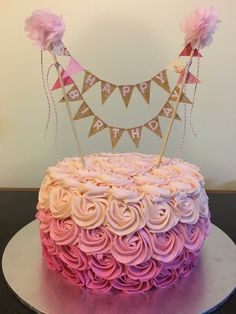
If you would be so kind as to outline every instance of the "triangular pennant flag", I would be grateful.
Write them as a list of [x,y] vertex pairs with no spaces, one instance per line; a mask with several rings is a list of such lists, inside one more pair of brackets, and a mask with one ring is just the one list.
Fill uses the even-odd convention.
[[131,96],[132,96],[132,94],[134,87],[133,85],[123,85],[119,86],[119,89],[124,102],[126,107],[127,108],[129,104]]
[[102,104],[106,103],[105,102],[112,93],[116,87],[117,86],[108,82],[102,81],[101,82],[101,94]]
[[[75,85],[67,92],[66,97],[67,95],[67,100],[70,102],[74,101],[78,101],[83,100],[83,99],[76,85]],[[64,97],[58,102],[65,102],[65,98]]]
[[136,85],[137,88],[147,103],[149,104],[150,99],[150,95],[151,81],[147,81]]
[[64,45],[62,41],[58,41],[58,42],[51,44],[53,45],[51,50],[50,51],[51,54],[57,56],[70,56],[70,54],[66,47]]
[[124,129],[115,127],[109,127],[110,135],[112,146],[112,148],[114,148],[118,142],[122,135],[124,131]]
[[130,128],[132,129],[127,129],[127,131],[129,134],[133,142],[138,149],[138,147],[140,142],[142,131],[143,126],[138,126],[140,127]]
[[92,123],[89,133],[88,137],[89,137],[101,131],[107,127],[107,125],[101,120],[97,117],[95,116]]
[[71,57],[64,74],[63,78],[68,77],[66,76],[70,76],[70,77],[77,73],[79,73],[83,71],[84,70],[82,66],[73,58]]
[[93,113],[86,103],[87,102],[83,102],[75,115],[73,119],[73,120],[77,120],[87,117],[95,115]]
[[[190,72],[188,72],[186,79],[185,85],[186,84],[192,84],[201,83],[201,81]],[[185,74],[185,70],[184,70],[180,72],[180,75],[178,80],[177,85],[180,85],[183,81]]]
[[[171,118],[174,110],[173,106],[168,102],[163,106],[163,108],[161,110],[158,115],[161,116],[168,118]],[[180,120],[180,121],[182,120],[178,114],[176,112],[175,118],[176,120]]]
[[[61,72],[62,81],[64,86],[68,86],[69,85],[74,84],[74,82],[72,78],[68,76],[68,77],[63,78],[64,72],[65,74],[64,68]],[[61,84],[59,79],[59,77],[53,86],[51,90],[51,91],[61,88]]]
[[82,94],[84,93],[99,81],[99,79],[95,76],[89,72],[87,71],[85,71],[84,79],[83,81]]
[[169,93],[171,92],[170,90],[167,74],[166,70],[164,70],[162,71],[152,78],[153,81]]
[[[189,44],[188,43],[184,49],[183,49],[179,55],[180,56],[190,56],[192,51],[192,47],[190,43]],[[196,47],[194,51],[193,57],[202,57],[202,56]]]
[[[172,93],[169,100],[172,101],[177,101],[180,90],[179,86],[175,87],[175,88]],[[180,101],[182,103],[188,104],[192,104],[193,103],[189,100],[185,94],[186,93],[182,93],[182,95]]]
[[155,117],[144,125],[147,128],[161,138],[162,138],[162,134],[159,120],[158,116]]

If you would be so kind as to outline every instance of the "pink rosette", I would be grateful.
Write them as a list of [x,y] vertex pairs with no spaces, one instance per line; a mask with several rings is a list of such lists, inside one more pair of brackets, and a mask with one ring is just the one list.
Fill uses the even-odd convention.
[[62,18],[56,15],[48,10],[34,10],[31,16],[26,19],[25,24],[25,30],[28,34],[29,38],[37,45],[39,46],[41,50],[50,50],[51,45],[61,40],[63,36],[65,30],[65,26]]
[[171,262],[163,263],[163,268],[166,269],[174,269],[178,270],[183,263],[189,260],[189,251],[185,248],[183,248],[183,249],[179,255],[173,260]]
[[147,207],[146,225],[150,231],[156,233],[165,232],[169,230],[175,226],[178,222],[178,218],[177,213],[171,202],[164,202],[160,203],[153,201],[152,201],[151,197],[146,197],[144,198],[144,202],[146,209]]
[[113,236],[107,228],[100,227],[93,229],[82,229],[80,234],[79,237],[78,247],[84,252],[88,254],[101,254],[106,253],[110,251],[110,247],[113,240]]
[[98,254],[94,255],[91,255],[90,262],[90,266],[92,270],[93,270],[97,277],[100,277],[108,280],[112,280],[116,278],[121,276],[124,270],[123,269],[123,265],[116,261],[114,257],[110,254]]
[[179,269],[179,272],[180,276],[185,277],[189,277],[189,276],[191,273],[198,260],[199,252],[198,250],[197,252],[191,253],[193,252],[189,252],[188,257],[181,265]]
[[75,192],[72,190],[64,188],[60,186],[57,186],[50,190],[49,199],[50,208],[53,217],[61,219],[69,217],[71,215],[72,205],[73,201],[76,196]]
[[135,266],[127,266],[126,269],[128,277],[134,280],[138,279],[138,280],[142,281],[146,281],[151,279],[155,277],[160,273],[162,269],[162,265],[160,262],[156,261],[151,258],[151,259],[148,260],[142,263]]
[[197,251],[201,248],[205,238],[203,231],[201,229],[198,224],[192,225],[185,224],[179,223],[178,225],[178,229],[183,236],[185,241],[185,242],[184,246],[190,251],[192,252]]
[[151,236],[147,229],[142,229],[132,234],[124,236],[115,236],[112,244],[110,249],[111,253],[117,261],[122,263],[126,265],[137,265],[142,263],[146,261],[151,258],[153,252],[151,244]]
[[158,288],[163,288],[167,287],[176,283],[179,277],[177,270],[173,269],[163,269],[161,273],[153,279],[153,285]]
[[54,218],[51,223],[50,228],[50,235],[53,240],[59,245],[74,245],[78,243],[79,235],[80,231],[78,226],[75,224],[73,220],[69,218],[63,219],[56,219]]
[[211,230],[211,223],[210,218],[200,218],[198,222],[199,228],[201,229],[205,236],[208,236],[210,234]]
[[199,218],[200,208],[199,204],[195,198],[189,197],[177,197],[175,200],[175,206],[179,212],[180,214],[180,216],[179,221],[183,223],[190,224],[196,224]]
[[183,20],[180,26],[182,31],[185,33],[185,46],[189,43],[191,44],[192,48],[199,48],[197,47],[203,48],[210,45],[213,39],[212,36],[215,32],[218,22],[219,24],[218,11],[213,7],[208,8],[203,8],[194,10],[194,12]]
[[91,229],[98,227],[103,224],[105,217],[106,210],[108,206],[107,198],[88,196],[84,195],[86,196],[81,196],[77,197],[73,204],[72,209],[73,210],[72,214],[72,218],[75,222],[78,225],[82,228]]
[[87,288],[88,288],[95,291],[96,292],[102,293],[106,293],[110,291],[112,287],[111,283],[110,281],[103,278],[99,277],[90,269],[89,269],[84,273],[86,277],[86,284]]
[[153,169],[153,173],[157,176],[167,176],[169,179],[169,181],[174,178],[177,177],[183,172],[181,168],[178,164],[172,164],[170,163],[166,165],[160,165],[162,166],[158,168],[154,170]]
[[175,178],[170,182],[170,186],[171,186],[176,189],[176,190],[180,197],[190,196],[194,197],[194,196],[198,195],[201,189],[201,185],[200,185],[199,181],[190,176],[185,176],[187,175],[183,176],[180,176]]
[[79,270],[83,270],[87,269],[88,265],[88,259],[87,255],[80,250],[77,246],[69,246],[65,245],[60,247],[60,251],[59,255],[62,261],[70,268],[76,269]]
[[113,282],[113,287],[124,292],[128,294],[133,294],[147,291],[151,289],[153,285],[153,280],[142,281],[135,279],[131,279],[128,275],[124,275],[119,278],[116,278]]
[[50,237],[50,233],[44,233],[41,229],[40,231],[40,236],[42,244],[42,245],[46,247],[49,254],[55,255],[59,255],[59,245],[58,247],[54,240]]
[[146,184],[150,185],[154,185],[154,184],[158,186],[159,185],[163,185],[168,184],[170,180],[168,176],[167,175],[159,174],[156,171],[156,175],[152,175],[151,172],[148,176],[148,174],[136,176],[133,178],[136,184],[139,185],[146,185]]
[[49,253],[48,248],[47,246],[43,244],[42,247],[42,254],[46,263],[47,267],[52,270],[59,272],[61,272],[62,268],[62,264],[60,258],[58,256],[51,253]]
[[114,234],[122,236],[129,234],[138,230],[145,226],[145,212],[142,201],[133,202],[135,203],[130,203],[126,201],[121,201],[113,199],[110,204],[108,209],[106,213],[106,217],[108,222],[108,229],[112,231]]
[[160,261],[166,263],[168,263],[174,260],[182,251],[184,247],[184,239],[180,232],[175,228],[163,233],[160,233],[152,234],[152,238],[153,256],[152,256],[155,260]]
[[208,203],[209,200],[205,190],[202,188],[198,196],[197,200],[199,204],[200,210],[200,217],[207,218],[210,216],[209,208]]
[[40,224],[40,229],[44,232],[46,233],[50,231],[50,227],[53,217],[52,219],[52,215],[50,211],[51,210],[44,210],[46,211],[40,210],[39,210],[36,215],[36,218],[39,220]]
[[86,283],[86,277],[83,271],[82,271],[68,267],[65,263],[62,263],[62,266],[61,275],[66,279],[72,284],[80,286],[84,286]]

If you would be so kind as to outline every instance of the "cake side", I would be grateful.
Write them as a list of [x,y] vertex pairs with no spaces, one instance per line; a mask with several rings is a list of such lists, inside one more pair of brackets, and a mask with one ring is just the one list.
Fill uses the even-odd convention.
[[195,264],[205,238],[210,232],[210,215],[208,207],[208,198],[204,189],[204,181],[196,166],[178,159],[172,159],[164,158],[160,168],[157,168],[156,161],[157,156],[134,153],[118,154],[109,154],[86,155],[86,168],[81,167],[80,158],[67,158],[56,166],[49,168],[40,189],[37,216],[40,223],[40,232],[44,256],[47,264],[75,284],[85,286],[94,290],[108,292],[112,287],[130,293],[149,290],[152,286],[163,287],[173,284],[180,277],[188,275]]

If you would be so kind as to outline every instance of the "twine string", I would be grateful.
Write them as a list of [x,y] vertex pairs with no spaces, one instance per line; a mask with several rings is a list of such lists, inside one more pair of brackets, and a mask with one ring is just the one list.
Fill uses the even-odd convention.
[[53,62],[49,67],[47,71],[46,81],[46,85],[49,96],[54,109],[55,123],[54,143],[54,147],[57,161],[59,158],[58,141],[58,114],[55,100],[54,99],[53,95],[50,89],[49,82],[49,76],[52,68],[56,66],[55,62],[54,64]]
[[48,106],[48,113],[46,123],[44,129],[44,134],[43,136],[45,141],[47,137],[47,134],[51,117],[51,104],[50,99],[48,94],[48,90],[45,79],[44,67],[43,52],[41,49],[40,61],[41,73],[41,75],[43,86],[44,91],[46,98]]

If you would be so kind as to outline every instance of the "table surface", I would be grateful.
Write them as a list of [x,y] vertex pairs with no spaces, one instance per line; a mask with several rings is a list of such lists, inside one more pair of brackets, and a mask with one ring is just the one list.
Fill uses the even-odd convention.
[[[37,201],[37,191],[0,191],[0,209],[1,213],[0,224],[0,255],[1,261],[4,249],[13,235],[25,225],[33,220],[35,215],[35,208]],[[209,204],[212,215],[212,222],[223,230],[236,243],[236,230],[235,226],[236,216],[236,193],[208,193],[209,197]],[[1,268],[0,275],[0,314],[27,314],[34,313],[20,302],[7,287]],[[236,294],[232,295],[228,301],[212,313],[219,314],[236,314]]]

